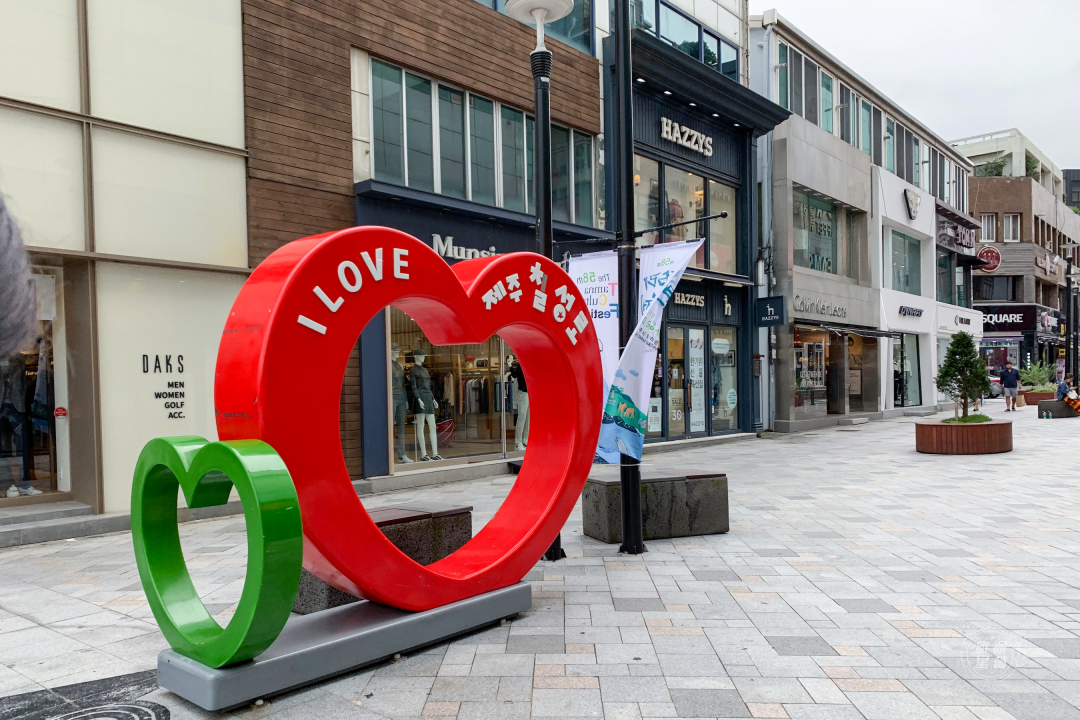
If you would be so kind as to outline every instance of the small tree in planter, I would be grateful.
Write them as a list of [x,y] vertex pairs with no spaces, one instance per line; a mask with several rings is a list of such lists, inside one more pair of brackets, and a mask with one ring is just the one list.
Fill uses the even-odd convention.
[[958,332],[953,337],[935,380],[936,385],[941,392],[953,398],[956,403],[962,407],[962,417],[967,419],[969,412],[969,404],[981,396],[990,394],[990,381],[984,362],[980,359],[973,336],[965,332]]

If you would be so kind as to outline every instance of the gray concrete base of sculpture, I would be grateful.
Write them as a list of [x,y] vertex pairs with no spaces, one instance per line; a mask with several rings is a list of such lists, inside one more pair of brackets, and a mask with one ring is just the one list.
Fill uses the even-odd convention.
[[1064,401],[1048,400],[1043,400],[1038,402],[1038,412],[1039,418],[1044,418],[1048,416],[1055,419],[1066,418],[1073,418],[1077,417],[1077,412]]
[[[725,533],[729,531],[728,488],[726,475],[718,473],[690,472],[684,476],[644,471],[641,475],[641,502],[644,536],[645,540]],[[619,543],[622,535],[620,478],[617,467],[613,469],[595,469],[585,485],[582,496],[583,530],[585,535],[606,543]]]
[[407,651],[430,645],[498,621],[531,608],[531,584],[521,583],[427,611],[412,613],[365,601],[302,616],[292,616],[277,640],[259,658],[225,668],[213,669],[168,649],[161,652],[158,659],[158,685],[208,711],[234,707],[335,676]]

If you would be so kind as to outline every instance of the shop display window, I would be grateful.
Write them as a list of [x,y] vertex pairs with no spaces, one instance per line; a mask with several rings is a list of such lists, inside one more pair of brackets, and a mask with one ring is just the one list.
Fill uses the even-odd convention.
[[708,351],[710,362],[710,401],[713,432],[738,429],[738,364],[737,327],[714,327],[710,331],[710,341]]
[[523,374],[510,346],[497,335],[480,344],[441,346],[432,344],[415,321],[400,309],[390,308],[391,429],[393,453],[398,472],[411,463],[481,456],[497,456],[524,449],[528,441],[528,393]]
[[[678,223],[705,216],[705,179],[700,176],[669,166],[665,168],[664,182],[667,217],[665,224]],[[665,242],[677,242],[705,237],[705,223],[694,223],[671,228],[665,232]],[[703,245],[689,263],[688,267],[705,268],[705,245]]]
[[[62,322],[56,296],[58,284],[62,284],[58,269],[45,270],[36,269],[33,276],[38,300],[38,319],[35,331],[25,345],[12,356],[0,360],[0,505],[5,499],[32,496],[71,489],[64,468],[67,462],[67,428],[57,424],[66,422],[66,381]],[[56,411],[58,407],[65,408],[59,418]]]
[[825,330],[796,325],[794,339],[794,414],[796,418],[823,416],[828,413],[828,400],[827,393],[830,341],[829,332]]
[[901,339],[893,340],[893,371],[894,393],[894,407],[908,407],[921,405],[921,381],[918,336],[911,334],[904,334]]
[[879,375],[878,338],[849,335],[847,338],[848,352],[848,406],[850,412],[876,412],[879,408]]

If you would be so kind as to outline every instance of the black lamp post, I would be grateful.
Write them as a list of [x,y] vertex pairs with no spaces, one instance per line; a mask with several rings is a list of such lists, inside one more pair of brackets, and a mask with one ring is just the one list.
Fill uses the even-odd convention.
[[530,56],[531,68],[534,81],[535,111],[534,145],[535,149],[534,182],[536,201],[536,224],[537,252],[551,259],[553,250],[551,166],[550,93],[550,79],[553,61],[552,54],[544,45],[544,24],[563,18],[573,10],[575,0],[506,0],[505,13],[524,24],[536,24],[537,46]]
[[[505,10],[508,15],[525,24],[536,24],[537,46],[530,56],[531,69],[534,81],[535,114],[534,133],[535,158],[534,163],[534,182],[536,202],[536,252],[548,258],[552,258],[553,248],[551,167],[550,79],[553,62],[552,54],[544,45],[544,24],[563,18],[573,10],[575,0],[507,0]],[[543,556],[545,560],[554,561],[566,557],[561,545],[561,533]]]
[[[614,28],[615,76],[613,85],[615,127],[610,129],[614,132],[615,161],[614,166],[616,209],[615,213],[618,260],[619,300],[619,337],[620,353],[624,350],[632,335],[637,319],[635,294],[636,280],[633,144],[633,128],[631,32],[631,13],[630,0],[615,0],[615,24]],[[620,552],[630,554],[640,554],[646,551],[643,539],[640,462],[628,455],[620,455],[620,470],[622,513],[622,541]]]
[[1077,321],[1074,294],[1074,278],[1078,276],[1073,273],[1072,251],[1076,248],[1080,247],[1080,243],[1065,243],[1060,247],[1064,251],[1068,251],[1066,279],[1066,301],[1065,306],[1066,316],[1065,373],[1073,375],[1075,382],[1077,375],[1077,352],[1075,334],[1077,330]]

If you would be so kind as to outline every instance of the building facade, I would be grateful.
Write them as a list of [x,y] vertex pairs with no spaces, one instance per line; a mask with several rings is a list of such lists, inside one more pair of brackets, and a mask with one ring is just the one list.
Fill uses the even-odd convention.
[[241,0],[202,3],[89,2],[58,0],[47,2],[0,2],[0,188],[29,248],[39,303],[39,331],[34,341],[0,368],[0,506],[73,499],[99,512],[127,511],[134,464],[145,441],[157,436],[198,435],[216,439],[212,393],[217,344],[230,307],[249,270]]
[[771,193],[763,203],[762,248],[770,273],[770,292],[785,299],[788,322],[768,334],[773,347],[774,429],[787,431],[834,425],[853,417],[875,417],[938,403],[932,382],[938,361],[956,326],[981,335],[981,319],[970,309],[970,266],[975,263],[974,220],[966,214],[967,178],[972,166],[934,133],[773,10],[750,20],[751,87],[792,111],[792,117],[773,132],[759,158],[759,177]]

